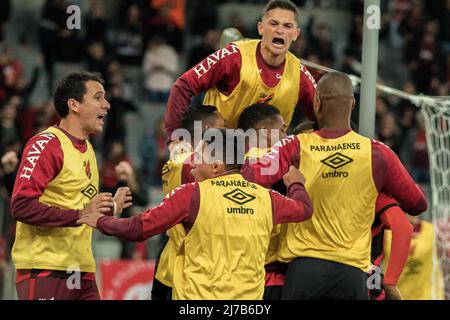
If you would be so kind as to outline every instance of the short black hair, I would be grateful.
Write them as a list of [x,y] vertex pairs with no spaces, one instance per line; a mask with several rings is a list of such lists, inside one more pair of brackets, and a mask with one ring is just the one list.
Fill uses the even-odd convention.
[[100,73],[93,73],[85,71],[79,72],[74,72],[67,75],[64,78],[60,80],[55,91],[53,99],[54,105],[56,110],[61,118],[66,117],[69,113],[69,108],[66,102],[70,99],[74,99],[80,102],[82,102],[87,90],[85,84],[89,81],[95,81],[104,84],[105,82],[101,77]]
[[266,5],[263,10],[262,16],[263,16],[269,11],[277,8],[291,11],[294,13],[296,21],[298,22],[298,10],[295,4],[289,0],[270,0]]
[[188,130],[192,134],[194,130],[194,121],[202,121],[216,114],[214,113],[219,111],[215,106],[209,105],[191,105],[185,112],[181,121],[181,128]]
[[242,129],[245,131],[252,128],[255,128],[257,124],[262,121],[274,118],[278,115],[280,115],[280,111],[274,106],[269,104],[263,103],[258,103],[248,106],[241,114],[238,121],[238,128]]
[[[214,143],[217,139],[221,139],[222,143],[222,146],[217,146],[221,149],[214,149],[212,156],[218,158],[224,162],[226,170],[240,169],[244,161],[245,153],[245,137],[243,131],[239,129],[223,129],[210,128],[203,131],[202,138],[203,141],[208,144]],[[221,154],[217,154],[216,151],[220,153]]]

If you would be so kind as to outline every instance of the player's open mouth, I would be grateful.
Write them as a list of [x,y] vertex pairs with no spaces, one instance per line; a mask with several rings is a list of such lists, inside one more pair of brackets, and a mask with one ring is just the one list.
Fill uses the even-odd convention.
[[284,39],[276,37],[274,38],[273,38],[272,42],[275,47],[279,48],[283,48],[285,43]]
[[98,116],[98,118],[102,123],[103,125],[104,121],[105,117],[106,119],[106,115],[107,114]]

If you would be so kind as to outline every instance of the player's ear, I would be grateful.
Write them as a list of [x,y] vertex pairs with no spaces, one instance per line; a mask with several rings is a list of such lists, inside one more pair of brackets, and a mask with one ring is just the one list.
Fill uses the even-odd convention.
[[71,109],[73,112],[78,113],[79,111],[79,105],[78,101],[72,98],[67,100],[67,104],[70,111]]
[[220,174],[222,172],[222,168],[224,165],[221,161],[217,160],[215,160],[211,167],[211,170],[214,175]]
[[295,33],[293,40],[294,43],[296,40],[297,40],[301,33],[301,29],[300,28],[296,28]]
[[257,25],[258,33],[261,37],[262,36],[264,27],[262,21],[258,21]]
[[354,110],[356,103],[356,101],[354,97],[352,99],[352,112]]
[[313,105],[314,113],[318,114],[317,113],[321,110],[321,101],[318,94],[317,95],[317,91],[314,97],[314,100]]

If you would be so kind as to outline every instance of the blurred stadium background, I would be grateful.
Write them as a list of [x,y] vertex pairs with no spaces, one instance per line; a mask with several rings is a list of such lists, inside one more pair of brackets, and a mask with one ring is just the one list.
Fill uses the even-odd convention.
[[[120,160],[130,161],[137,172],[143,192],[135,212],[161,201],[160,171],[168,156],[162,119],[169,90],[176,77],[218,48],[221,30],[227,27],[237,28],[245,37],[257,37],[256,24],[266,1],[174,0],[82,0],[67,2],[63,0],[0,0],[0,156],[10,149],[20,151],[25,142],[34,134],[54,123],[56,119],[50,99],[54,83],[64,74],[73,70],[84,69],[101,72],[106,81],[111,108],[104,133],[94,140],[100,167],[102,190],[113,189],[118,183],[113,169]],[[450,84],[450,0],[381,0],[382,26],[380,32],[378,82],[412,94],[421,93],[434,96],[449,96]],[[361,74],[363,0],[300,0],[294,2],[299,6],[302,35],[290,50],[301,58],[357,76]],[[376,138],[388,145],[397,153],[415,179],[431,196],[430,169],[424,117],[417,106],[396,96],[378,94],[376,101]],[[102,276],[116,277],[109,288],[113,291],[138,274],[147,273],[160,246],[162,236],[155,237],[146,242],[135,245],[95,233],[93,244],[95,256],[99,264],[100,288]],[[9,197],[1,178],[0,191],[0,299],[15,299],[14,271],[10,261],[10,250],[14,236],[14,223],[9,214]],[[66,30],[67,8],[71,3],[81,7],[81,30]],[[450,146],[447,139],[439,151],[447,161],[441,171],[446,174],[441,184],[444,196],[449,197],[450,174],[449,169]],[[143,283],[126,294],[126,298],[144,298],[149,279],[139,279]],[[310,69],[317,81],[323,71]],[[422,215],[425,220],[433,220],[430,210]],[[110,292],[109,298],[119,297],[118,293]],[[112,269],[117,271],[115,275],[109,275]],[[358,120],[358,107],[354,119]],[[448,128],[441,134],[448,135]]]

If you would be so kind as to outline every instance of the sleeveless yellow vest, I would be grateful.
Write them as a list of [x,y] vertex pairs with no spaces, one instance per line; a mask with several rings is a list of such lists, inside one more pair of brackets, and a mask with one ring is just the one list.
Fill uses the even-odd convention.
[[[176,255],[182,243],[185,234],[185,230],[182,224],[178,224],[167,231],[169,239],[161,255],[155,278],[165,285],[171,287],[173,286],[173,272]],[[184,161],[193,154],[191,152],[187,152],[176,155],[174,159],[167,161],[162,170],[163,195],[166,196],[173,190],[181,185],[182,179],[182,170]]]
[[272,205],[270,195],[267,189],[247,181],[239,174],[232,174],[213,179],[209,179],[199,183],[200,193],[200,203],[198,215],[192,228],[185,238],[176,258],[173,298],[179,299],[262,299],[264,288],[264,261],[273,224],[272,217]]
[[246,40],[233,43],[240,49],[241,58],[240,81],[236,87],[229,96],[223,94],[215,87],[208,90],[204,99],[204,104],[215,105],[226,121],[227,128],[236,128],[238,119],[242,111],[247,107],[252,104],[263,101],[271,104],[278,108],[286,124],[289,124],[292,118],[293,112],[298,102],[300,86],[300,73],[301,63],[299,59],[289,52],[287,53],[284,71],[281,79],[277,85],[273,88],[266,86],[260,76],[256,58],[256,54],[257,46],[260,40]]
[[300,156],[300,170],[306,177],[306,189],[313,203],[314,213],[311,219],[300,223],[289,224],[286,237],[281,246],[280,261],[288,262],[298,257],[310,257],[333,261],[352,266],[367,272],[370,266],[371,228],[374,217],[375,203],[377,192],[372,173],[372,152],[370,140],[352,131],[343,136],[335,139],[325,139],[314,133],[306,133],[298,135],[301,147]]
[[[444,298],[443,287],[443,278],[440,263],[433,269],[433,259],[437,259],[437,254],[435,244],[435,237],[434,226],[430,222],[421,220],[421,231],[412,239],[410,253],[405,267],[401,275],[397,284],[403,299],[408,300],[429,300],[433,299],[441,300]],[[385,270],[390,257],[390,250],[392,238],[392,232],[386,229],[385,236],[385,242],[384,249],[385,255],[383,261],[383,269]],[[435,284],[433,288],[433,280]]]
[[[12,252],[12,258],[16,269],[31,269],[66,270],[70,267],[76,266],[83,272],[95,272],[95,263],[92,251],[92,228],[86,225],[75,227],[64,227],[52,228],[29,225],[18,221],[16,228],[16,237]],[[60,142],[64,158],[63,166],[60,172],[47,186],[38,201],[49,206],[54,206],[64,209],[83,209],[98,192],[99,182],[98,168],[94,151],[91,144],[87,141],[87,150],[84,154],[74,148],[69,138],[59,129],[50,126],[44,133],[55,135]],[[90,173],[86,168],[88,164],[90,168]]]
[[184,161],[194,153],[192,152],[185,152],[177,154],[173,159],[168,160],[162,169],[161,176],[162,174],[162,187],[163,195],[165,196],[171,192],[174,189],[182,184],[182,170]]

